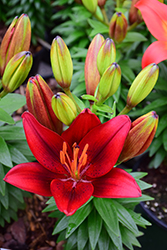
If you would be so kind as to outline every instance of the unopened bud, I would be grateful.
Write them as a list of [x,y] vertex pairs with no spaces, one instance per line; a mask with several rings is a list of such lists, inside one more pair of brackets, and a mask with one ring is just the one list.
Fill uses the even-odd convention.
[[108,66],[114,62],[115,62],[116,56],[116,50],[115,45],[112,39],[107,38],[102,45],[98,53],[97,58],[97,67],[100,74],[101,75],[103,75],[104,71],[108,68]]
[[12,92],[18,88],[25,80],[27,77],[32,65],[33,60],[32,55],[29,51],[22,51],[11,58],[11,59],[8,63],[5,69],[2,79],[3,92],[7,94],[7,93]]
[[97,66],[97,56],[101,46],[104,41],[104,37],[100,34],[97,34],[93,39],[90,44],[88,50],[86,57],[85,64],[85,77],[86,91],[88,95],[93,95],[100,80],[100,75]]
[[98,6],[101,8],[103,8],[107,0],[98,0]]
[[96,11],[98,0],[82,0],[82,3],[89,12],[93,13],[97,12]]
[[110,21],[109,28],[109,34],[112,39],[117,43],[119,43],[123,41],[125,37],[126,37],[128,24],[126,18],[124,14],[120,12],[116,12],[112,17]]
[[36,119],[43,125],[48,128],[58,133],[59,134],[61,134],[62,130],[62,124],[58,119],[53,111],[52,107],[51,106],[51,101],[54,94],[45,81],[40,75],[36,75],[35,77],[30,77],[27,84],[26,91],[26,99],[27,105],[29,112],[33,114]]
[[143,21],[143,19],[141,13],[135,6],[135,4],[140,0],[132,0],[131,7],[129,13],[129,23],[131,24],[135,23],[139,23]]
[[116,92],[119,86],[121,79],[121,71],[120,66],[116,63],[112,63],[106,70],[102,76],[98,87],[97,96],[99,101],[97,102],[101,104],[102,103],[106,100]]
[[11,24],[6,32],[1,44],[0,51],[0,75],[2,76],[4,72],[6,66],[10,59],[16,54],[22,51],[26,51],[29,50],[30,43],[31,39],[31,24],[29,18],[26,14],[22,14],[19,18],[17,17],[15,17]]
[[127,105],[130,109],[134,107],[148,96],[149,93],[151,92],[155,85],[158,78],[159,72],[159,67],[154,63],[153,63],[144,68],[137,76],[133,82],[128,92],[127,101]]
[[155,111],[152,111],[140,117],[133,122],[132,123],[131,128],[127,136],[123,149],[121,153],[118,161],[120,162],[124,162],[145,152],[150,145],[155,135],[158,124],[158,116]]
[[58,119],[64,123],[64,124],[69,126],[76,117],[77,115],[77,109],[74,103],[71,98],[66,95],[66,94],[60,92],[58,93],[52,97],[52,101],[51,102],[52,108],[55,114],[58,118]]
[[61,37],[59,36],[57,36],[53,41],[51,47],[50,58],[51,56],[51,64],[54,76],[56,80],[61,87],[66,90],[70,88],[73,72],[73,65],[70,53],[65,43]]

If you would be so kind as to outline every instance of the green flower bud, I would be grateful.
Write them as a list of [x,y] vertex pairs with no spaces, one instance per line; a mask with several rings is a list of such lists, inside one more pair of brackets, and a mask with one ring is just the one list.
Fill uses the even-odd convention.
[[85,64],[85,77],[86,91],[88,95],[93,95],[100,80],[100,75],[97,66],[97,56],[101,46],[102,45],[104,41],[104,37],[100,34],[97,34],[93,39],[90,44],[88,50],[86,57]]
[[64,89],[68,90],[71,84],[72,77],[73,73],[73,65],[70,53],[65,43],[61,37],[57,36],[53,41],[51,47],[50,58],[51,56],[51,64],[54,76],[59,85]]
[[22,14],[19,18],[17,17],[15,17],[11,24],[6,32],[1,44],[0,51],[0,75],[2,76],[4,72],[6,66],[10,59],[16,54],[22,51],[28,51],[29,49],[31,38],[31,24],[29,18],[26,14]]
[[52,107],[51,106],[51,101],[54,94],[45,81],[40,75],[36,75],[35,77],[30,77],[27,84],[26,91],[26,99],[27,105],[29,112],[33,114],[36,119],[43,125],[48,128],[58,133],[59,134],[61,134],[62,130],[62,124],[58,119],[53,111]]
[[96,12],[97,4],[98,4],[98,0],[82,0],[82,3],[89,12],[94,13]]
[[2,78],[3,94],[1,92],[1,97],[6,94],[15,90],[24,82],[27,77],[32,65],[33,60],[31,52],[27,51],[22,51],[11,58],[6,67]]
[[119,86],[121,79],[121,71],[120,66],[116,63],[112,63],[106,70],[102,76],[98,87],[97,96],[99,101],[97,102],[100,104],[104,102],[106,100],[116,92]]
[[119,158],[119,163],[122,162],[126,161],[141,154],[145,152],[150,145],[153,139],[157,129],[158,123],[158,116],[155,111],[152,111],[140,117],[133,122],[132,123],[131,128],[128,134],[122,151]]
[[112,39],[117,43],[119,43],[123,41],[125,37],[126,37],[128,24],[126,18],[124,14],[120,12],[116,12],[112,17],[110,21],[109,28],[109,34]]
[[107,38],[102,45],[98,53],[97,58],[97,67],[100,74],[101,75],[103,75],[104,71],[108,68],[108,66],[114,62],[115,62],[116,56],[116,50],[115,45],[112,39]]
[[66,95],[66,94],[60,92],[58,93],[52,97],[52,101],[51,102],[52,108],[55,114],[58,118],[58,119],[64,123],[64,124],[69,126],[76,117],[77,115],[77,109],[74,103],[71,98]]
[[159,72],[159,67],[154,63],[153,63],[144,68],[137,76],[133,82],[128,92],[127,101],[127,106],[130,110],[131,109],[134,107],[148,96],[149,93],[151,92],[155,85],[158,78]]

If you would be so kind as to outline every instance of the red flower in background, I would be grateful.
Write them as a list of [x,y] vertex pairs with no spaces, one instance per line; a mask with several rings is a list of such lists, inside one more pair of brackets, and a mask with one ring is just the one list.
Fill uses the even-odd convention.
[[134,6],[137,8],[141,11],[142,15],[143,18],[150,32],[158,41],[153,42],[146,50],[143,56],[142,61],[142,68],[143,68],[152,63],[156,63],[157,64],[162,61],[167,59],[167,5],[166,5],[162,3],[157,0],[141,0]]
[[121,115],[110,120],[102,125],[97,116],[93,114],[90,110],[86,109],[77,116],[69,128],[63,132],[61,136],[45,127],[38,122],[31,113],[27,112],[23,113],[23,124],[28,144],[31,150],[38,162],[25,163],[17,165],[8,172],[4,179],[7,182],[22,189],[45,196],[53,196],[59,210],[63,212],[67,215],[71,215],[88,200],[92,196],[104,198],[116,198],[137,197],[141,196],[141,191],[134,178],[129,174],[123,170],[118,168],[112,168],[116,163],[124,144],[126,138],[131,126],[130,118],[125,115]]

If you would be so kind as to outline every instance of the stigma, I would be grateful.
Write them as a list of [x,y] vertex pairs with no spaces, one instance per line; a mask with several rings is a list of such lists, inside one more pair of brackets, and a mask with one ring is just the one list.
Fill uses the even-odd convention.
[[80,180],[81,178],[81,171],[82,167],[84,167],[87,163],[87,152],[89,145],[87,144],[85,145],[83,150],[79,158],[79,153],[80,149],[76,142],[74,143],[72,147],[73,151],[72,159],[71,160],[69,154],[68,156],[67,147],[67,143],[65,142],[63,142],[63,147],[61,151],[60,152],[60,160],[61,164],[65,166],[66,170],[70,173],[71,177],[75,179],[76,180]]

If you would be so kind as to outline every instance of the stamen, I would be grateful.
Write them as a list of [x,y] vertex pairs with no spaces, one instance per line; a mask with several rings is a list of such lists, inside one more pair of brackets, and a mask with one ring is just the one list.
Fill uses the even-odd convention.
[[60,160],[61,164],[65,164],[65,155],[63,151],[60,151]]
[[89,144],[86,144],[83,150],[79,160],[79,164],[81,162],[87,151],[89,146]]

